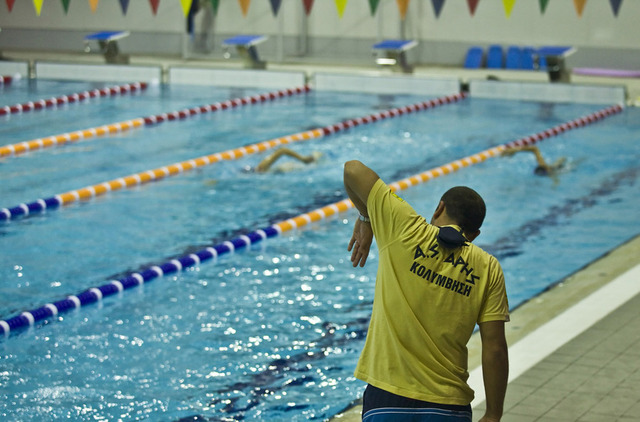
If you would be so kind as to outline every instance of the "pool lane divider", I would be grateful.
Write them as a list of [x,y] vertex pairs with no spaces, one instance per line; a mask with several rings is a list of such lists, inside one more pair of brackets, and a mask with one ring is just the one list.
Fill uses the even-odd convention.
[[176,175],[192,169],[209,165],[225,160],[233,160],[278,146],[296,142],[317,139],[361,125],[432,108],[437,106],[456,102],[465,98],[466,94],[458,93],[422,102],[391,109],[366,116],[347,120],[340,123],[258,143],[185,161],[119,178],[98,184],[60,194],[28,203],[23,203],[11,208],[0,208],[0,221],[32,215],[80,201],[85,201],[120,189],[134,187]]
[[13,76],[5,75],[0,75],[0,85],[7,85],[11,84],[14,80],[19,80],[21,77],[22,76],[18,73]]
[[145,82],[136,82],[133,83],[109,87],[65,95],[48,99],[41,99],[34,102],[32,101],[26,103],[0,107],[0,115],[4,115],[20,113],[36,110],[40,110],[57,106],[79,102],[92,98],[120,95],[145,90],[149,85]]
[[[531,145],[548,138],[559,135],[569,130],[586,126],[623,110],[622,105],[615,105],[556,126],[541,132],[501,145],[497,146],[435,168],[389,184],[389,186],[394,192],[405,189],[454,172],[466,167],[483,162],[489,158],[499,156],[505,150],[509,148],[527,145]],[[339,212],[343,212],[353,207],[352,201],[348,198],[335,203],[278,223],[272,226],[280,233],[301,227],[310,223],[315,222]]]
[[183,119],[200,114],[229,109],[251,104],[255,104],[306,92],[311,89],[307,86],[297,88],[280,90],[248,97],[238,98],[178,111],[138,118],[126,121],[78,131],[51,136],[0,147],[0,158],[8,156],[14,156],[28,152],[61,145],[108,134],[123,132],[130,129],[159,124],[165,121]]
[[140,118],[130,120],[106,125],[47,137],[4,146],[0,146],[0,158],[5,157],[18,155],[32,151],[48,148],[95,137],[127,131],[127,130],[144,126],[144,120]]
[[[246,248],[263,240],[276,237],[283,233],[349,210],[354,206],[348,198],[340,201],[298,216],[234,238],[196,252],[173,259],[159,265],[155,265],[97,287],[90,288],[77,295],[71,295],[66,298],[20,314],[5,320],[0,320],[0,332],[7,336],[13,331],[31,326],[36,322],[55,317],[61,313],[100,301],[104,298],[164,276],[175,274],[210,260],[216,261],[219,257]],[[624,107],[616,105],[523,138],[498,146],[388,185],[395,191],[404,189],[453,172],[496,156],[509,147],[534,144],[549,137],[556,136],[569,130],[585,126],[622,111]]]
[[183,119],[200,114],[224,110],[241,106],[260,103],[307,92],[311,90],[310,86],[306,85],[305,86],[285,89],[263,94],[239,98],[191,108],[147,117],[144,118],[145,125],[150,126],[158,124],[167,121]]
[[557,136],[570,130],[583,127],[601,120],[609,116],[622,112],[624,108],[622,105],[613,105],[590,114],[561,124],[532,135],[527,136],[483,151],[424,172],[417,174],[396,182],[389,185],[393,190],[402,190],[438,177],[484,161],[492,157],[500,156],[502,152],[510,148],[531,145],[551,137]]

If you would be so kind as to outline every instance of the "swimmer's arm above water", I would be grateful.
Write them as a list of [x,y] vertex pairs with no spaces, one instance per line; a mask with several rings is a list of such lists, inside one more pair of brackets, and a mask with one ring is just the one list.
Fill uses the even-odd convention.
[[512,147],[505,149],[502,153],[503,156],[511,156],[518,152],[524,151],[531,152],[535,155],[538,165],[547,168],[548,165],[542,156],[537,146],[530,145],[526,145],[528,146]]
[[308,164],[314,161],[315,159],[313,155],[307,156],[303,156],[292,150],[283,147],[279,149],[259,163],[256,167],[256,172],[264,172],[268,171],[277,160],[286,155],[294,158],[304,163]]
[[[375,172],[359,161],[353,160],[345,163],[344,170],[344,183],[346,192],[356,208],[365,219],[369,218],[367,207],[367,200],[370,192],[373,186],[379,178]],[[373,234],[370,222],[357,219],[354,226],[354,230],[348,246],[348,251],[352,251],[351,260],[354,267],[359,265],[362,267],[365,265],[373,239]]]

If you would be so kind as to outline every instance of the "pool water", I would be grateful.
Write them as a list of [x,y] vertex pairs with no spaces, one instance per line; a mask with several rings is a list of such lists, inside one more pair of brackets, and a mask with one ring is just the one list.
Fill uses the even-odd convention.
[[[365,336],[372,302],[377,260],[375,250],[365,268],[352,269],[346,249],[355,216],[351,211],[253,245],[249,248],[171,275],[50,320],[0,340],[0,383],[3,393],[0,414],[6,420],[57,418],[107,420],[178,419],[196,416],[203,420],[326,420],[360,397],[365,386],[352,375]],[[591,113],[606,105],[556,104],[470,99],[363,126],[320,139],[291,145],[299,153],[323,152],[320,162],[287,173],[249,174],[243,168],[256,165],[267,153],[211,165],[154,183],[0,224],[0,316],[1,320],[127,275],[343,199],[342,164],[348,159],[361,159],[389,183]],[[510,304],[513,309],[640,232],[638,181],[640,112],[628,109],[604,120],[541,142],[540,149],[550,161],[567,156],[568,169],[556,179],[533,176],[534,158],[526,154],[489,160],[399,193],[420,212],[429,217],[445,189],[455,185],[470,185],[484,197],[489,211],[477,243],[499,258],[505,273]],[[419,97],[314,92],[135,130],[0,160],[2,208],[182,161],[425,100]],[[266,92],[258,90],[172,86],[154,87],[133,95],[98,99],[53,110],[5,116],[1,130],[5,144]],[[3,88],[13,103],[75,92],[90,84],[39,81],[26,87]]]

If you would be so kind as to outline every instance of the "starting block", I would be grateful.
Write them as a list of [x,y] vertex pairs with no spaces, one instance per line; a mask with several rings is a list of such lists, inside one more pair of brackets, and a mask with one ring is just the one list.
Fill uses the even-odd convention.
[[[266,69],[266,62],[259,59],[258,52],[255,46],[267,40],[268,36],[254,35],[238,35],[224,40],[222,46],[226,49],[232,46],[235,46],[239,54],[244,60],[245,68],[258,69]],[[225,58],[229,58],[230,54],[226,50],[225,54]]]
[[100,51],[104,56],[107,63],[118,64],[129,64],[129,56],[121,54],[117,45],[117,41],[130,35],[130,31],[104,31],[95,33],[85,36],[84,40],[85,46],[85,52],[90,52],[91,48],[90,44],[94,41],[97,41],[100,47]]
[[413,67],[407,63],[405,52],[419,44],[414,40],[385,40],[374,45],[373,49],[376,54],[376,63],[385,66],[391,66],[393,71],[408,73],[413,73]]
[[565,64],[565,58],[574,53],[576,49],[572,47],[562,46],[545,46],[537,49],[538,55],[544,57],[546,61],[550,82],[570,82],[570,73]]

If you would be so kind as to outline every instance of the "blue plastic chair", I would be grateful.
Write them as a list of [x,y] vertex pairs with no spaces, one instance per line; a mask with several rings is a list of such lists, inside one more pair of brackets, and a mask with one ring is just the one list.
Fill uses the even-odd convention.
[[484,53],[482,48],[477,46],[473,46],[468,49],[465,59],[464,64],[464,68],[473,69],[481,68],[483,59]]
[[491,45],[488,50],[487,59],[487,68],[500,69],[504,67],[504,59],[503,50],[500,45]]
[[517,46],[509,46],[507,50],[505,67],[506,69],[517,70],[522,68],[522,49]]
[[547,66],[546,59],[544,55],[537,54],[538,62],[538,67],[537,65],[538,70],[542,71],[546,71],[547,70]]
[[535,48],[528,46],[523,48],[521,60],[521,68],[525,70],[535,70]]

